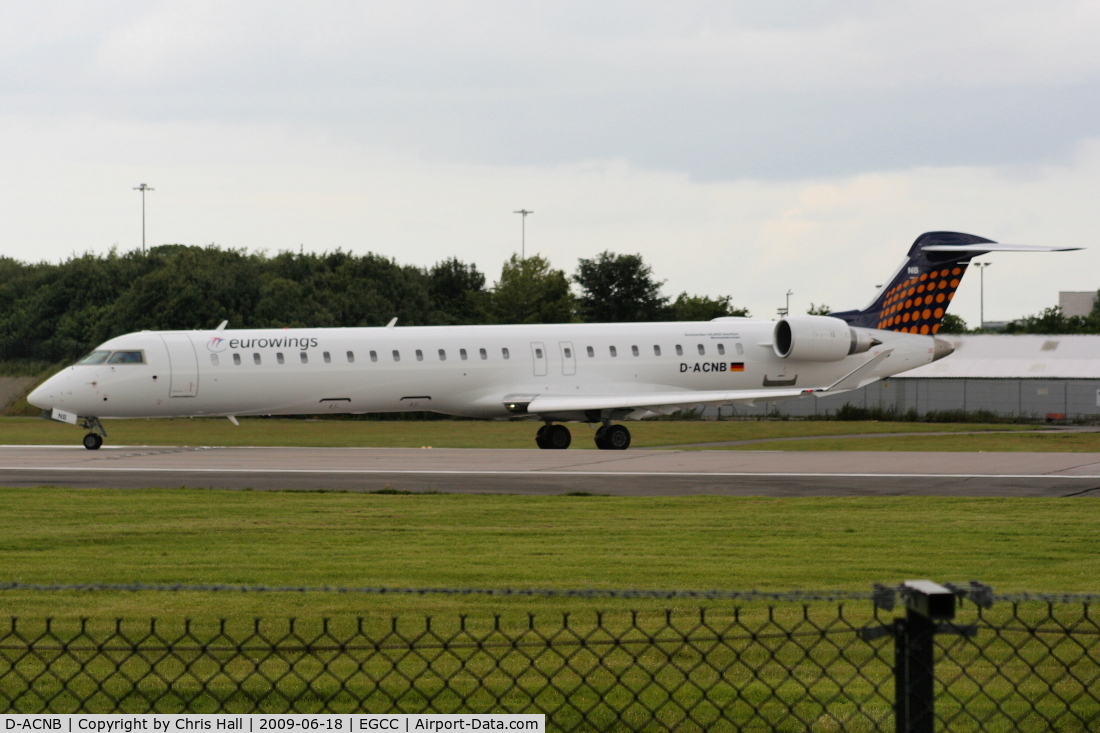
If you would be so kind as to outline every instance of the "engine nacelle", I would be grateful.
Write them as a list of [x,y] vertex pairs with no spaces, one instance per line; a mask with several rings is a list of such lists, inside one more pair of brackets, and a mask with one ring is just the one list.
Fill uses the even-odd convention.
[[825,316],[797,316],[781,319],[776,325],[773,337],[773,348],[778,357],[810,361],[838,361],[849,355],[865,352],[878,343],[867,330],[853,328],[841,319]]

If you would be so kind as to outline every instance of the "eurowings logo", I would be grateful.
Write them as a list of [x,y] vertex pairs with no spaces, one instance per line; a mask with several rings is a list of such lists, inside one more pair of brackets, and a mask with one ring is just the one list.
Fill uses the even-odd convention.
[[226,349],[226,339],[221,337],[212,337],[209,341],[207,346],[209,351],[213,353],[220,353]]

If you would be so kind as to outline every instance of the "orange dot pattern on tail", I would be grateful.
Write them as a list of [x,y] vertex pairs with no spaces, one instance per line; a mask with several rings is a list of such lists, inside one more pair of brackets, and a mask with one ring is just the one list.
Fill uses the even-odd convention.
[[934,334],[938,332],[947,305],[952,299],[966,269],[966,265],[954,265],[913,276],[894,285],[886,292],[880,319],[877,324],[878,329],[920,334]]

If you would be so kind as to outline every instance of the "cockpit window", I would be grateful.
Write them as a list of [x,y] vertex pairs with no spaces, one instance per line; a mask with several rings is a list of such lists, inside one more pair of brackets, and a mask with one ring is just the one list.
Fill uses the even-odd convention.
[[111,353],[110,351],[94,351],[89,354],[77,362],[77,364],[89,365],[92,364],[102,364],[106,362]]
[[117,351],[113,353],[108,361],[109,364],[143,364],[145,359],[142,351]]

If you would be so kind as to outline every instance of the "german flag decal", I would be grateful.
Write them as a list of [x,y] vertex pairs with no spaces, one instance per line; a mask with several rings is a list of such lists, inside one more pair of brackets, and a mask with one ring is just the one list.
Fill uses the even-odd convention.
[[730,371],[735,372],[744,372],[744,363],[739,362],[735,363],[730,363]]

